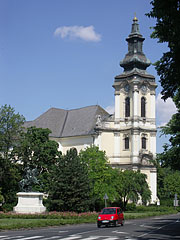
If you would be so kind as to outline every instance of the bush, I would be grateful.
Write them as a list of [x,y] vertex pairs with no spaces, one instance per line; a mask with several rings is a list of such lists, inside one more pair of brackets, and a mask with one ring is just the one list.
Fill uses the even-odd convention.
[[89,221],[96,221],[98,214],[95,212],[86,212],[82,213],[68,212],[60,212],[52,211],[54,212],[50,212],[35,214],[27,214],[11,212],[6,213],[2,212],[0,212],[0,219],[10,218],[11,219],[32,219],[75,219],[73,220],[81,219],[88,222]]
[[8,212],[13,211],[13,207],[15,206],[14,203],[4,203],[2,206],[3,213],[4,212]]
[[153,205],[153,206],[151,205],[149,206],[137,206],[136,208],[136,212],[163,212],[167,213],[167,214],[173,210],[174,210],[174,207],[162,206]]
[[162,206],[167,206],[172,207],[173,205],[173,199],[161,199],[160,202]]
[[136,204],[134,203],[128,203],[126,206],[125,211],[127,211],[131,212],[136,211]]
[[175,208],[177,209],[176,210],[179,212],[180,212],[180,206]]

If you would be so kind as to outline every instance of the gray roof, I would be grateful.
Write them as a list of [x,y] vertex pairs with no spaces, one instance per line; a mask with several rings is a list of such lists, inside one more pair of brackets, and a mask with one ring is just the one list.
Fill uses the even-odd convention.
[[27,128],[32,126],[36,126],[38,128],[47,128],[51,130],[51,132],[50,136],[55,137],[67,137],[74,136],[89,135],[94,133],[94,130],[96,126],[97,118],[100,114],[102,120],[107,118],[110,116],[109,115],[104,109],[97,105],[93,105],[95,106],[90,106],[77,109],[69,110],[60,109],[56,108],[51,108],[46,112],[44,113],[34,120],[25,122],[25,127]]

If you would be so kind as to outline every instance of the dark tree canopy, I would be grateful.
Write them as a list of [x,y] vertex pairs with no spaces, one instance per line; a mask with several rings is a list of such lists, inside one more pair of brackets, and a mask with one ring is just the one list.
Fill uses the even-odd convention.
[[119,199],[122,200],[123,204],[123,208],[125,209],[128,202],[130,200],[136,203],[139,199],[141,196],[142,203],[145,204],[150,201],[151,197],[151,192],[148,185],[146,180],[147,178],[147,176],[139,171],[128,170],[122,171],[117,170],[117,176],[116,181],[117,191],[119,195]]
[[97,210],[100,206],[104,206],[104,200],[103,198],[105,194],[107,194],[109,199],[107,200],[113,202],[117,195],[115,180],[115,172],[112,168],[109,163],[106,155],[104,151],[99,150],[99,148],[95,146],[90,146],[92,147],[89,147],[84,150],[80,151],[80,154],[79,154],[81,161],[86,163],[88,167],[88,173],[90,181],[91,187],[91,195],[90,195],[92,202],[91,201],[91,206],[93,210]]
[[60,153],[58,151],[58,143],[49,139],[49,133],[52,132],[48,129],[45,129],[33,127],[29,127],[21,136],[20,142],[13,150],[14,159],[15,159],[19,162],[21,162],[22,173],[23,177],[22,178],[27,174],[26,170],[27,168],[31,170],[36,169],[38,172],[38,177],[39,183],[35,190],[44,191],[48,190],[49,183],[48,179],[52,168],[56,162],[57,161],[57,157]]
[[17,184],[20,177],[19,173],[18,172],[18,165],[13,161],[12,160],[12,150],[18,143],[20,139],[21,134],[23,130],[24,117],[18,113],[15,113],[15,110],[11,106],[5,105],[0,108],[0,187],[2,191],[2,194],[4,197],[5,202],[8,203],[13,202],[15,198],[14,196],[18,189],[18,184]]
[[169,144],[165,144],[164,147],[164,152],[158,155],[161,162],[161,166],[164,167],[169,167],[174,170],[179,170],[180,168],[180,112],[179,112],[175,114],[174,114],[171,119],[166,126],[162,128],[162,130],[163,134],[168,135],[170,135]]
[[159,43],[168,43],[169,51],[164,54],[156,64],[156,68],[157,72],[160,77],[160,81],[162,88],[162,97],[165,101],[169,97],[173,99],[177,109],[177,113],[173,115],[171,119],[167,125],[162,128],[162,133],[166,135],[170,135],[169,144],[164,145],[164,152],[159,155],[163,167],[170,167],[171,169],[178,170],[180,169],[180,66],[180,4],[180,0],[151,0],[152,7],[152,11],[147,15],[150,17],[156,18],[156,25],[153,32],[152,37],[159,39]]
[[153,32],[152,37],[160,40],[158,41],[162,43],[164,42],[168,43],[169,51],[163,54],[163,55],[160,59],[156,64],[156,69],[158,74],[160,78],[161,85],[163,89],[162,91],[163,99],[165,100],[169,97],[174,97],[180,89],[180,66],[179,68],[180,62],[180,0],[151,0],[152,7],[152,11],[148,15],[149,17],[156,18],[156,25]]
[[81,212],[89,210],[90,196],[90,187],[89,180],[88,171],[86,163],[82,162],[79,157],[75,148],[73,148],[67,151],[66,155],[60,157],[58,163],[54,166],[54,170],[52,173],[51,185],[49,190],[49,210],[62,211],[68,211]]

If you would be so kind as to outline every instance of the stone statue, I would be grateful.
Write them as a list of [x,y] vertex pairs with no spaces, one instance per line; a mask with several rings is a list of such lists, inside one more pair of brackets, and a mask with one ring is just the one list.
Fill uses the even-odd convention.
[[28,167],[26,168],[25,169],[25,175],[23,179],[19,182],[19,184],[21,191],[26,192],[31,192],[32,190],[33,185],[38,184],[39,184],[39,181],[37,179],[38,172],[36,168],[35,169],[31,169]]
[[102,115],[97,115],[97,117],[96,126],[100,126],[102,121],[101,116]]

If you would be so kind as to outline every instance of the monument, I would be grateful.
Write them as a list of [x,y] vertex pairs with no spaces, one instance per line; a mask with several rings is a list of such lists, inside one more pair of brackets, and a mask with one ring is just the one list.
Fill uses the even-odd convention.
[[14,208],[14,212],[19,213],[31,213],[29,214],[38,213],[42,213],[46,211],[46,207],[43,206],[43,195],[45,194],[38,192],[33,192],[32,190],[32,186],[39,183],[36,177],[37,175],[37,169],[34,169],[26,168],[26,173],[24,177],[20,182],[20,189],[23,191],[17,193],[18,198],[18,202],[16,206]]

